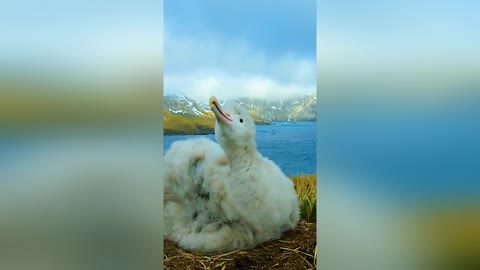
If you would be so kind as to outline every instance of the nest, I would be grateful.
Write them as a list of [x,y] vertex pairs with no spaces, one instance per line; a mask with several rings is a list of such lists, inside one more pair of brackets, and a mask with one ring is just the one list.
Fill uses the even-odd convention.
[[235,269],[316,269],[316,224],[300,221],[295,229],[285,233],[281,239],[269,241],[251,250],[239,250],[219,255],[208,256],[197,253],[190,253],[181,249],[173,242],[166,240],[164,242],[164,269],[174,270],[175,269],[216,269],[220,270]]

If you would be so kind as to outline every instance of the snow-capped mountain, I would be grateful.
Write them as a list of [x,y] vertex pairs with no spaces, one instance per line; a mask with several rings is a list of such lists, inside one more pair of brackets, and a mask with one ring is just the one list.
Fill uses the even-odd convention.
[[163,104],[165,109],[175,114],[180,114],[193,116],[197,116],[201,115],[210,110],[208,103],[200,103],[183,95],[177,95],[174,94],[170,95],[165,95]]
[[244,105],[248,109],[257,113],[261,116],[271,121],[294,121],[305,120],[307,121],[316,120],[316,95],[306,95],[304,96],[277,101],[273,101],[257,99],[241,98],[236,99]]
[[[315,94],[309,94],[304,96],[277,101],[272,101],[260,99],[242,98],[235,99],[246,107],[250,111],[262,118],[272,121],[283,121],[316,120],[316,105],[317,103]],[[207,102],[199,102],[182,95],[166,95],[164,98],[164,108],[169,111],[175,114],[180,114],[194,116],[202,115],[210,111],[210,109]],[[224,101],[218,100],[222,103]]]

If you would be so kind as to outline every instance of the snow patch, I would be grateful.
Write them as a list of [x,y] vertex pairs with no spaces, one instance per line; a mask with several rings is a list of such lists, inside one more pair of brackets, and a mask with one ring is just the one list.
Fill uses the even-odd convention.
[[196,115],[200,115],[203,113],[201,112],[194,107],[193,106],[192,110]]
[[170,112],[177,114],[181,113],[184,114],[184,111],[182,110],[175,110],[169,109]]

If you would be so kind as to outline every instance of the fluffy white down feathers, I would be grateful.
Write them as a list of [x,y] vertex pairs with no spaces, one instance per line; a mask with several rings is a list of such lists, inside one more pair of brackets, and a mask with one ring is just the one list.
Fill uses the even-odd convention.
[[255,141],[255,125],[253,119],[243,107],[235,103],[229,103],[223,108],[213,96],[209,102],[217,118],[215,133],[218,144],[205,138],[176,141],[165,155],[166,172],[164,178],[164,207],[165,237],[173,241],[186,250],[211,254],[227,252],[238,249],[250,249],[266,241],[279,238],[282,233],[295,227],[299,219],[298,199],[291,181],[276,164],[264,157],[257,151]]

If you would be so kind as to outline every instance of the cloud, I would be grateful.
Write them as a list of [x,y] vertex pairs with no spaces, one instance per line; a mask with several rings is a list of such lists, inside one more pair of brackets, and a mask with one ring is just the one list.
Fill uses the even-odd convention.
[[165,85],[165,93],[182,93],[196,99],[207,99],[212,95],[216,95],[220,98],[227,98],[243,96],[274,99],[306,94],[315,93],[316,86],[316,66],[315,59],[303,57],[291,51],[286,51],[280,56],[269,53],[268,48],[256,48],[248,40],[231,36],[227,37],[211,32],[205,32],[186,35],[175,34],[174,30],[166,25],[164,34],[165,40],[165,75],[164,79]]
[[249,74],[242,76],[236,76],[232,74],[223,72],[208,71],[203,72],[171,75],[165,74],[165,82],[170,85],[165,89],[175,89],[174,91],[166,90],[166,94],[176,93],[186,95],[200,101],[207,101],[210,96],[214,95],[222,99],[238,97],[265,98],[272,100],[289,97],[297,95],[310,94],[315,93],[315,85],[289,84],[283,84],[271,78],[258,75],[253,75]]

